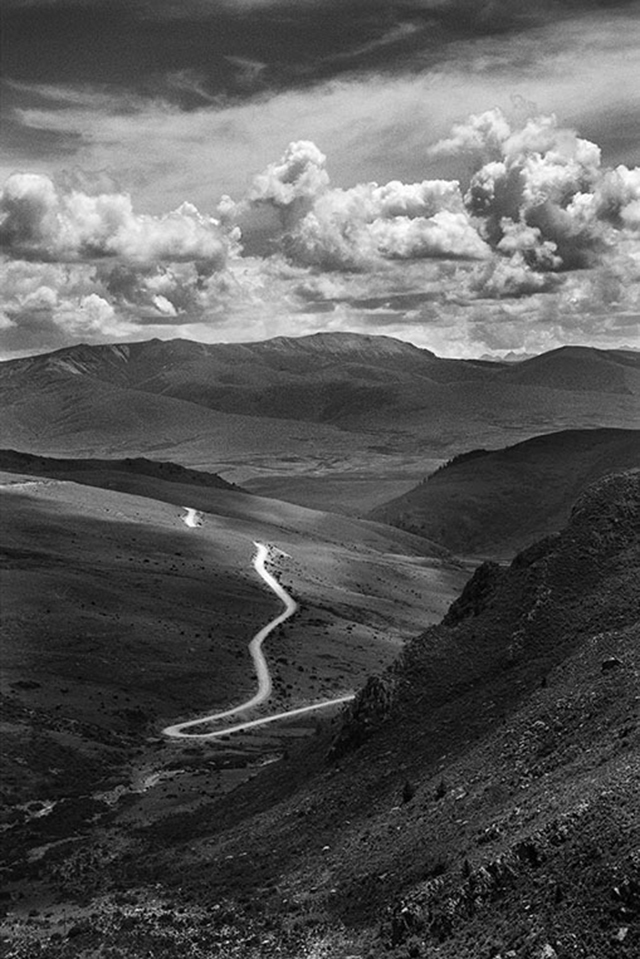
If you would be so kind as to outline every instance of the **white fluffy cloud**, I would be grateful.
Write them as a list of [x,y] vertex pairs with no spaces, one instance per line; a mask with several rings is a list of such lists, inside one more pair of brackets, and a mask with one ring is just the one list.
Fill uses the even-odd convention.
[[376,183],[361,183],[349,189],[331,188],[325,157],[312,142],[301,141],[290,144],[283,157],[255,178],[245,198],[236,205],[225,196],[219,209],[223,218],[240,222],[246,231],[252,228],[251,215],[254,210],[259,217],[266,206],[279,215],[272,219],[273,240],[294,263],[327,270],[359,271],[374,268],[384,260],[441,257],[478,259],[489,255],[489,249],[479,235],[465,208],[459,183],[454,180],[430,180],[408,184],[395,180],[381,186]]
[[466,152],[478,159],[478,167],[472,176],[465,197],[466,208],[481,224],[480,233],[492,247],[496,256],[508,258],[508,263],[499,261],[486,271],[488,295],[518,295],[556,287],[547,274],[597,266],[603,260],[617,255],[623,232],[640,227],[637,207],[640,194],[640,171],[621,166],[612,172],[602,168],[600,150],[597,145],[558,125],[554,117],[531,118],[519,128],[513,129],[499,110],[491,110],[455,128],[454,135],[433,148],[436,153]]
[[479,343],[490,349],[543,349],[569,340],[633,345],[640,308],[640,169],[603,167],[598,146],[559,126],[554,117],[537,117],[515,125],[496,109],[472,117],[431,150],[435,155],[462,154],[471,166],[466,178],[358,183],[345,189],[332,186],[325,154],[308,139],[292,142],[278,161],[268,164],[237,200],[223,195],[213,219],[187,203],[165,215],[136,215],[128,194],[60,186],[45,176],[19,173],[9,178],[0,197],[0,239],[6,256],[0,268],[0,327],[6,349],[56,346],[80,337],[93,340],[149,335],[241,340],[322,329],[361,329],[404,336],[447,355],[476,352]]
[[617,226],[632,229],[640,229],[640,168],[630,169],[620,164],[616,169],[606,172],[598,184],[594,192],[594,212],[599,218],[610,221]]
[[326,157],[311,141],[298,141],[290,144],[279,162],[270,164],[264,172],[255,177],[247,199],[251,202],[271,202],[280,209],[290,207],[300,200],[312,200],[326,190],[329,184],[329,176],[325,169]]
[[[554,116],[533,117],[515,126],[496,108],[455,126],[451,137],[436,144],[430,152],[437,155],[466,154],[476,163],[465,193],[457,180],[428,180],[409,184],[394,180],[386,184],[362,183],[344,190],[330,185],[325,156],[309,141],[292,142],[281,160],[268,166],[237,204],[225,197],[220,209],[229,222],[239,221],[247,234],[257,227],[269,236],[269,249],[279,249],[292,263],[321,271],[370,272],[382,269],[385,262],[438,259],[481,260],[485,265],[472,271],[466,289],[484,297],[516,297],[557,288],[556,274],[596,266],[604,256],[615,255],[620,234],[640,226],[640,173],[622,166],[613,171],[602,170],[599,146],[558,125]],[[265,220],[265,208],[274,214]]]
[[142,263],[161,261],[196,261],[204,272],[210,273],[224,265],[227,244],[216,220],[202,216],[194,206],[186,203],[176,210],[162,216],[135,215],[131,199],[127,194],[105,194],[91,195],[75,190],[65,192],[58,190],[49,176],[17,172],[8,178],[0,195],[0,247],[13,256],[54,261],[78,261],[101,257],[118,257]]
[[[89,193],[75,188],[60,188],[47,176],[18,172],[9,177],[0,193],[0,248],[5,254],[3,306],[11,341],[18,340],[18,328],[25,332],[28,343],[40,331],[44,345],[57,345],[60,337],[102,338],[132,334],[140,322],[163,324],[189,311],[198,314],[206,304],[208,287],[225,267],[227,257],[234,252],[236,241],[233,231],[225,234],[215,218],[203,216],[192,204],[184,203],[177,209],[161,216],[139,215],[134,212],[130,195],[114,192]],[[22,263],[22,270],[10,269]]]

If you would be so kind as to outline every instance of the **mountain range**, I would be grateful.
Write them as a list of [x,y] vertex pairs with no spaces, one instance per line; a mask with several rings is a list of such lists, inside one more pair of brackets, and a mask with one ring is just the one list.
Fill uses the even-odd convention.
[[59,456],[150,456],[212,471],[264,495],[275,495],[304,505],[362,513],[408,490],[447,457],[480,446],[495,448],[542,433],[566,429],[607,427],[636,428],[640,419],[640,355],[632,351],[566,347],[515,364],[438,358],[432,352],[392,338],[344,333],[325,333],[246,344],[205,344],[181,340],[95,346],[81,345],[0,364],[0,447]]

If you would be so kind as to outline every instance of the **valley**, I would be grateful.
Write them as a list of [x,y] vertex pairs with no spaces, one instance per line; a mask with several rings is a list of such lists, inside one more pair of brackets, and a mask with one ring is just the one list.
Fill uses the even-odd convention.
[[149,457],[220,474],[226,480],[268,497],[280,497],[304,506],[361,515],[408,490],[449,457],[479,447],[498,448],[544,433],[563,429],[636,428],[640,417],[640,360],[636,352],[567,347],[516,364],[471,360],[448,360],[393,338],[342,333],[324,333],[296,338],[282,337],[260,343],[209,345],[180,340],[97,346],[82,345],[0,364],[0,447],[64,457]]
[[[231,789],[298,738],[315,733],[315,703],[336,699],[334,711],[370,673],[384,668],[426,617],[438,620],[466,576],[464,567],[421,539],[364,521],[349,521],[227,488],[159,479],[157,468],[141,474],[139,462],[69,463],[62,479],[44,478],[46,473],[60,477],[61,464],[10,455],[2,463],[38,470],[40,475],[2,472],[4,666],[2,695],[5,730],[3,804],[15,855],[24,856],[60,830],[90,828],[86,817],[109,818],[113,807],[137,797],[143,822]],[[247,643],[260,626],[272,622],[279,603],[251,566],[257,536],[270,543],[268,567],[296,597],[296,616],[279,624],[265,644],[270,684],[268,702],[251,701],[256,681]],[[215,711],[240,713],[260,725],[219,743],[170,739],[162,729]],[[14,809],[34,800],[61,804],[38,823]],[[270,715],[298,710],[296,715],[262,729]],[[202,769],[209,769],[209,788],[202,792]],[[184,502],[194,503],[185,516]]]
[[181,341],[77,347],[0,364],[0,476],[3,667],[0,690],[2,728],[3,946],[9,959],[181,959],[507,959],[541,959],[547,942],[558,959],[601,958],[616,937],[615,957],[634,959],[640,917],[638,839],[638,603],[640,362],[633,352],[567,348],[514,364],[446,359],[386,337],[322,334],[250,344],[209,346]]

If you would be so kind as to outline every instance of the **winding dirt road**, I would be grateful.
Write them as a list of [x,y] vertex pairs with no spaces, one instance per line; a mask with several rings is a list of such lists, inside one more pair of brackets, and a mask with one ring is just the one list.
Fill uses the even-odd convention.
[[[249,645],[250,652],[258,682],[258,688],[253,697],[238,706],[189,721],[169,726],[162,730],[163,734],[171,738],[214,739],[236,732],[265,725],[279,720],[302,715],[351,701],[355,694],[351,693],[328,700],[259,718],[225,726],[217,730],[205,732],[189,732],[194,727],[226,719],[244,712],[264,702],[271,695],[272,686],[271,675],[262,648],[264,642],[271,632],[293,615],[298,607],[296,602],[268,570],[265,565],[271,549],[263,543],[254,542],[257,551],[253,558],[253,566],[261,577],[284,604],[284,610],[255,634]],[[190,527],[200,526],[201,522],[195,510],[184,506],[188,515],[182,519]]]
[[192,528],[196,528],[202,524],[201,520],[198,513],[195,509],[188,507],[182,507],[186,512],[186,516],[182,517],[183,521],[188,527]]

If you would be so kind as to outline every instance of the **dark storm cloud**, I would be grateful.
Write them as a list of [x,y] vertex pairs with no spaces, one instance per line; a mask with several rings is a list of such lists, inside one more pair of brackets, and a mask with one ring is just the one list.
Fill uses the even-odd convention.
[[[6,174],[42,158],[62,165],[67,157],[100,139],[80,117],[75,126],[73,95],[92,97],[91,110],[99,109],[111,118],[130,116],[152,104],[185,116],[272,101],[278,97],[329,89],[334,81],[381,83],[453,69],[486,78],[499,78],[508,90],[519,77],[535,77],[542,51],[532,39],[557,19],[567,26],[545,35],[544,49],[557,45],[560,58],[576,46],[570,24],[586,17],[609,25],[618,19],[625,36],[630,36],[629,21],[640,8],[639,0],[544,0],[535,4],[517,0],[271,0],[2,0],[2,57],[4,81],[0,80],[0,122],[4,133]],[[399,109],[395,123],[367,124],[367,155],[377,176],[396,156],[408,117]],[[638,149],[637,119],[630,117],[633,133],[624,140],[624,124],[611,124],[598,139],[614,160],[629,161],[628,148]],[[574,101],[581,115],[564,119],[583,127],[584,100]],[[368,99],[361,101],[365,125]],[[613,138],[613,151],[608,151],[607,133]],[[284,143],[296,132],[283,132]],[[413,153],[406,149],[405,166]]]
[[[352,71],[385,71],[424,66],[424,55],[431,62],[444,57],[449,42],[529,30],[555,17],[568,17],[588,11],[607,11],[638,6],[630,0],[549,0],[533,5],[523,0],[301,0],[228,0],[214,3],[189,0],[4,0],[4,70],[7,77],[30,83],[69,83],[106,84],[134,90],[167,94],[187,109],[200,105],[210,97],[219,95],[243,97],[263,88],[275,89],[323,80]],[[176,83],[179,78],[197,77],[197,82]]]

